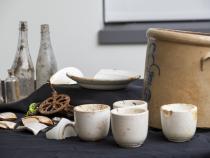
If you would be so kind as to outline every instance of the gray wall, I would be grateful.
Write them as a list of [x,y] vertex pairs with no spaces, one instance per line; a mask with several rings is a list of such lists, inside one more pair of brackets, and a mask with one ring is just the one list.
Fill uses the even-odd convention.
[[6,71],[11,66],[16,52],[18,36],[18,24],[20,20],[27,20],[29,25],[29,43],[31,55],[35,65],[40,43],[40,24],[46,23],[50,24],[52,42],[59,68],[70,66],[74,66],[80,68],[85,74],[90,75],[94,74],[99,68],[112,68],[125,69],[138,72],[143,76],[144,70],[144,63],[145,59],[146,45],[111,45],[101,46],[97,44],[97,34],[100,29],[103,28],[102,7],[102,0],[27,0],[20,0],[16,1],[12,0],[0,0],[0,18],[1,22],[0,29],[0,64],[1,62],[0,71],[0,78],[4,79],[7,75]]

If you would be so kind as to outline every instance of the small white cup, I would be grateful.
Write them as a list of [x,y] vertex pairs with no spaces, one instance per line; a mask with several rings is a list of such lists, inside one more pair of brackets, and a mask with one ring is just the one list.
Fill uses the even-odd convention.
[[174,104],[170,104],[161,106],[160,112],[161,114],[161,123],[163,132],[166,138],[171,141],[176,142],[184,142],[190,140],[194,135],[196,130],[197,120],[197,108],[195,105],[187,104],[178,103]]
[[148,109],[148,105],[147,102],[146,102],[142,100],[120,100],[122,101],[117,101],[113,103],[113,109],[117,108],[132,107],[130,106],[140,107],[146,110]]
[[148,114],[149,116],[148,110],[147,110],[140,108],[134,107],[136,108],[130,107],[126,107],[128,108],[118,108],[111,110],[111,121],[112,133],[117,144],[122,147],[128,148],[132,148],[141,146],[145,140],[147,136],[148,130]]
[[87,141],[96,141],[102,139],[108,135],[108,133],[110,125],[110,106],[102,104],[83,104],[85,105],[80,105],[74,108],[74,112],[75,126],[76,131],[80,139]]

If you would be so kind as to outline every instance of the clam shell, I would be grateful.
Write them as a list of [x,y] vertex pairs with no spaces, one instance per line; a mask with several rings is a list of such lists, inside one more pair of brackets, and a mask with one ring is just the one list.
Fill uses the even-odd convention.
[[95,74],[94,79],[110,80],[122,80],[134,78],[140,78],[140,75],[136,73],[124,70],[110,69],[102,69],[100,70]]
[[78,69],[74,67],[67,67],[65,68],[64,68],[56,72],[50,79],[50,83],[56,85],[74,84],[76,84],[76,82],[75,81],[71,79],[66,76],[67,72],[70,75],[78,76],[79,77],[83,77],[83,76],[82,72]]
[[24,126],[28,125],[26,124],[35,123],[33,122],[39,123],[39,120],[35,118],[27,117],[21,119]]
[[28,123],[35,122],[41,123],[47,125],[53,125],[53,121],[49,118],[45,116],[38,116],[34,115],[36,116],[30,116],[23,118],[22,117],[22,121],[24,125]]
[[15,113],[9,112],[3,112],[5,113],[0,113],[0,120],[8,121],[12,121],[17,119],[17,117]]
[[0,127],[6,129],[14,129],[16,124],[16,123],[9,121],[0,121]]
[[35,118],[39,120],[39,122],[47,125],[53,125],[53,121],[49,118],[45,116],[31,116],[31,118]]

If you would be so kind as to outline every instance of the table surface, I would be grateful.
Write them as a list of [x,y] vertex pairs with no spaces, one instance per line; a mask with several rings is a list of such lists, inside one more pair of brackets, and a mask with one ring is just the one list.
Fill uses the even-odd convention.
[[[76,137],[72,137],[65,140],[60,141],[56,140],[49,140],[45,138],[45,134],[41,132],[36,136],[32,135],[32,133],[25,131],[20,132],[8,130],[4,130],[0,129],[0,157],[5,158],[20,158],[43,158],[50,157],[57,158],[72,158],[70,157],[85,158],[95,157],[104,158],[126,158],[130,157],[133,158],[137,157],[146,158],[154,158],[158,157],[165,158],[178,158],[182,157],[189,158],[199,158],[203,157],[208,158],[210,157],[210,130],[200,130],[202,129],[197,130],[196,134],[192,140],[184,143],[176,143],[170,142],[164,138],[161,130],[149,129],[148,136],[143,146],[137,148],[129,149],[121,148],[115,143],[111,133],[104,139],[100,141],[96,142],[87,142],[83,141]],[[95,97],[97,102],[101,100],[105,102],[109,103],[110,106],[113,101],[124,99],[136,99],[142,97],[142,81],[138,81],[129,85],[127,89],[115,91],[100,91],[88,90],[77,87],[78,88],[60,88],[59,90],[67,93],[72,95],[76,102],[78,98],[78,102],[82,103],[81,99],[85,99],[89,98],[88,100],[84,100],[84,102],[93,102]],[[26,103],[30,101],[35,101],[40,100],[36,97],[37,95],[37,91],[28,98],[23,101],[17,102],[21,104],[15,106],[24,105],[20,103]],[[51,93],[47,94],[46,91],[49,87],[44,86],[42,90],[38,90],[39,94],[43,91],[46,93],[41,96],[44,98]],[[110,97],[106,102],[106,98]],[[85,96],[81,96],[82,93]]]

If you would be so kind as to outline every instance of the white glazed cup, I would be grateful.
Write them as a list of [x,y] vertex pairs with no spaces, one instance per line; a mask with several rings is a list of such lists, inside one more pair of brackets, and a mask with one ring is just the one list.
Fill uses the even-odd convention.
[[149,113],[148,110],[147,110],[140,108],[134,107],[136,108],[130,107],[126,107],[128,108],[118,108],[111,110],[111,122],[112,132],[114,139],[119,146],[127,148],[132,148],[141,146],[145,140],[147,136],[148,130],[148,117]]
[[175,104],[170,104],[161,106],[160,112],[161,114],[161,122],[163,133],[168,140],[175,142],[184,142],[190,140],[194,135],[196,130],[197,120],[197,108],[195,105],[187,104],[177,103]]
[[142,100],[120,100],[122,101],[117,101],[113,103],[113,109],[117,108],[132,107],[130,106],[140,107],[146,110],[148,109],[148,105],[147,102],[146,102]]
[[78,135],[80,139],[87,141],[96,141],[105,138],[108,134],[109,129],[110,125],[110,106],[103,104],[83,104],[85,105],[80,105],[74,108],[74,112],[75,128]]

